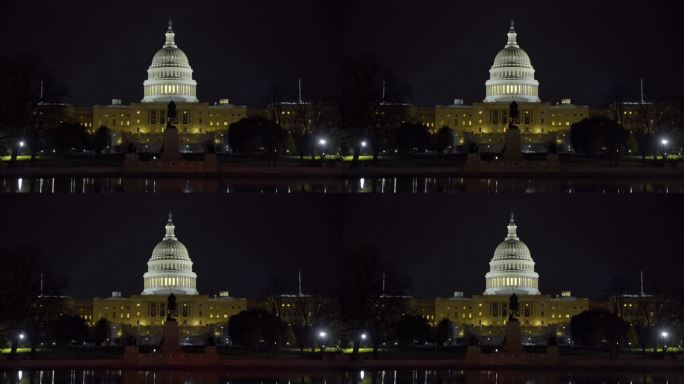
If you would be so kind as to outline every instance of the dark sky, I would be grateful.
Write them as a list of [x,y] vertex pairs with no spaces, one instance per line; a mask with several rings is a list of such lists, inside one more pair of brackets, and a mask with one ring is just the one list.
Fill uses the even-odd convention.
[[619,275],[636,283],[641,269],[645,271],[647,289],[655,284],[675,287],[680,284],[682,265],[681,226],[684,198],[676,196],[533,195],[431,195],[427,196],[297,195],[284,196],[260,195],[102,195],[58,195],[54,197],[10,195],[2,196],[3,215],[0,224],[3,246],[35,244],[71,281],[70,293],[77,297],[107,296],[114,290],[122,290],[125,295],[142,291],[142,277],[153,248],[163,236],[167,211],[173,208],[177,236],[188,248],[197,274],[200,293],[214,293],[224,288],[241,297],[254,297],[264,293],[271,276],[277,276],[295,290],[297,270],[303,270],[305,288],[327,284],[334,279],[335,266],[342,249],[363,244],[377,245],[414,283],[410,293],[420,297],[449,296],[455,290],[464,290],[467,295],[484,291],[484,277],[495,248],[505,237],[507,220],[511,208],[516,212],[519,236],[528,245],[537,264],[542,292],[555,294],[568,288],[578,295],[600,296],[614,276]]
[[167,19],[172,16],[179,46],[189,55],[198,85],[199,99],[210,102],[225,96],[240,104],[256,105],[264,102],[272,85],[282,86],[294,96],[298,76],[304,78],[305,96],[316,97],[333,94],[343,58],[369,52],[382,56],[413,89],[412,101],[420,105],[449,104],[455,97],[477,102],[484,98],[484,84],[495,55],[505,44],[509,19],[515,18],[521,46],[529,53],[541,84],[541,99],[555,102],[566,96],[581,104],[598,105],[608,99],[615,84],[637,93],[640,77],[645,77],[647,94],[663,97],[681,97],[682,37],[684,33],[681,2],[669,0],[633,1],[606,0],[550,1],[452,1],[448,0],[390,1],[237,0],[231,1],[144,1],[124,0],[104,2],[66,0],[53,1],[4,1],[0,25],[0,43],[5,54],[28,53],[39,55],[71,89],[72,102],[80,105],[105,104],[115,97],[134,102],[142,98],[142,83],[154,52],[161,47]]

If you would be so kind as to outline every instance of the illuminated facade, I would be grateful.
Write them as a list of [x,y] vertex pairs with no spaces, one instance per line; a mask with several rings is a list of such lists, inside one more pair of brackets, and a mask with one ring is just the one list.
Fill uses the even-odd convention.
[[575,298],[567,291],[556,297],[541,294],[538,285],[539,276],[534,270],[534,265],[529,248],[517,237],[517,227],[512,216],[508,225],[508,234],[504,241],[498,245],[490,262],[490,271],[485,275],[486,287],[483,294],[465,298],[461,292],[455,292],[453,297],[435,299],[435,317],[437,321],[446,318],[454,323],[459,332],[459,337],[463,337],[467,334],[483,336],[502,335],[509,313],[508,308],[510,295],[514,293],[519,297],[519,312],[517,316],[524,330],[527,335],[537,335],[554,332],[559,336],[566,335],[571,317],[589,309],[589,300],[585,298]]
[[517,34],[512,23],[508,33],[508,43],[496,56],[490,71],[490,79],[485,82],[486,96],[483,102],[465,105],[461,99],[456,99],[452,105],[435,107],[435,125],[436,129],[447,126],[454,130],[461,145],[469,139],[481,144],[502,144],[509,121],[509,107],[512,101],[516,101],[519,106],[520,115],[515,122],[521,132],[523,143],[528,145],[553,143],[561,145],[570,143],[569,130],[571,125],[589,116],[589,107],[574,105],[570,99],[565,99],[556,105],[546,102],[542,102],[539,96],[539,83],[534,76],[535,72],[529,56],[517,43]]
[[118,99],[114,99],[110,105],[94,106],[92,114],[92,125],[93,129],[103,126],[110,128],[114,134],[116,144],[133,143],[138,145],[138,150],[144,151],[145,145],[151,150],[157,150],[163,139],[163,133],[166,126],[167,106],[172,99],[176,104],[178,117],[176,123],[182,143],[187,145],[210,142],[221,144],[228,140],[226,135],[229,125],[247,116],[247,107],[234,105],[227,99],[222,99],[217,103],[211,104],[199,101],[197,97],[197,83],[192,77],[193,72],[187,56],[176,44],[174,32],[170,22],[165,35],[165,43],[155,54],[147,71],[148,77],[143,84],[143,97],[142,101],[125,105]]

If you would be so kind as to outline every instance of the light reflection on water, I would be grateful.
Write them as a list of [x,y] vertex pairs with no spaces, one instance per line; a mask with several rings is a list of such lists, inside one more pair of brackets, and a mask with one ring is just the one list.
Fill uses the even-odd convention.
[[138,193],[293,193],[368,193],[387,194],[478,193],[494,194],[511,193],[537,194],[542,193],[562,193],[637,194],[642,193],[673,194],[684,193],[684,179],[650,179],[644,180],[624,179],[572,178],[529,178],[511,177],[489,178],[439,177],[389,177],[334,179],[312,179],[278,178],[267,179],[251,178],[159,178],[87,177],[47,177],[25,178],[0,178],[0,193],[76,194],[133,192]]
[[551,372],[518,370],[514,371],[440,370],[375,370],[336,372],[289,372],[285,373],[269,372],[235,372],[223,370],[168,370],[164,371],[106,370],[40,370],[24,371],[0,371],[0,384],[29,383],[41,384],[54,383],[84,384],[97,383],[150,384],[201,383],[214,384],[218,383],[235,384],[396,384],[458,384],[462,383],[505,384],[529,384],[538,383],[561,384],[616,384],[620,383],[641,384],[684,384],[684,374],[678,373],[654,372],[650,373],[628,372],[569,372],[557,371]]

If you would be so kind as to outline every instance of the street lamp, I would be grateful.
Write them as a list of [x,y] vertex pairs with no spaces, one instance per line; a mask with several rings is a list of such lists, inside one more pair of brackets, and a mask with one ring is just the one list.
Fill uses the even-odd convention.
[[324,352],[325,346],[325,340],[327,336],[327,334],[325,331],[321,330],[318,335],[320,339],[321,347],[321,352]]
[[20,340],[23,340],[25,338],[25,334],[24,333],[20,333],[18,336]]
[[367,143],[365,140],[361,142],[361,146],[364,147],[368,146],[367,145]]
[[321,148],[321,159],[324,159],[325,157],[325,147],[327,143],[327,140],[324,138],[320,138],[318,141],[318,143]]
[[660,334],[660,335],[663,340],[663,348],[664,352],[667,352],[667,340],[669,336],[669,333],[666,331],[662,331]]
[[367,334],[366,333],[362,333],[361,335],[361,339],[364,340],[368,339],[367,338]]
[[22,140],[20,141],[19,142],[19,147],[23,148],[25,146],[25,142]]
[[669,140],[666,138],[662,138],[660,142],[663,148],[663,155],[664,159],[667,159],[667,151],[669,144]]

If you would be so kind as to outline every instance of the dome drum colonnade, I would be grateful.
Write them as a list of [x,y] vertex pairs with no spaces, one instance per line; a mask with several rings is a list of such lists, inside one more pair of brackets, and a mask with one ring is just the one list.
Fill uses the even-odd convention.
[[512,294],[513,293],[525,295],[539,295],[538,283],[539,275],[534,270],[535,263],[532,258],[528,247],[521,241],[517,235],[517,227],[514,220],[514,216],[512,213],[507,227],[508,233],[504,241],[498,245],[490,262],[490,271],[485,275],[486,281],[486,289],[484,293],[486,295]]

